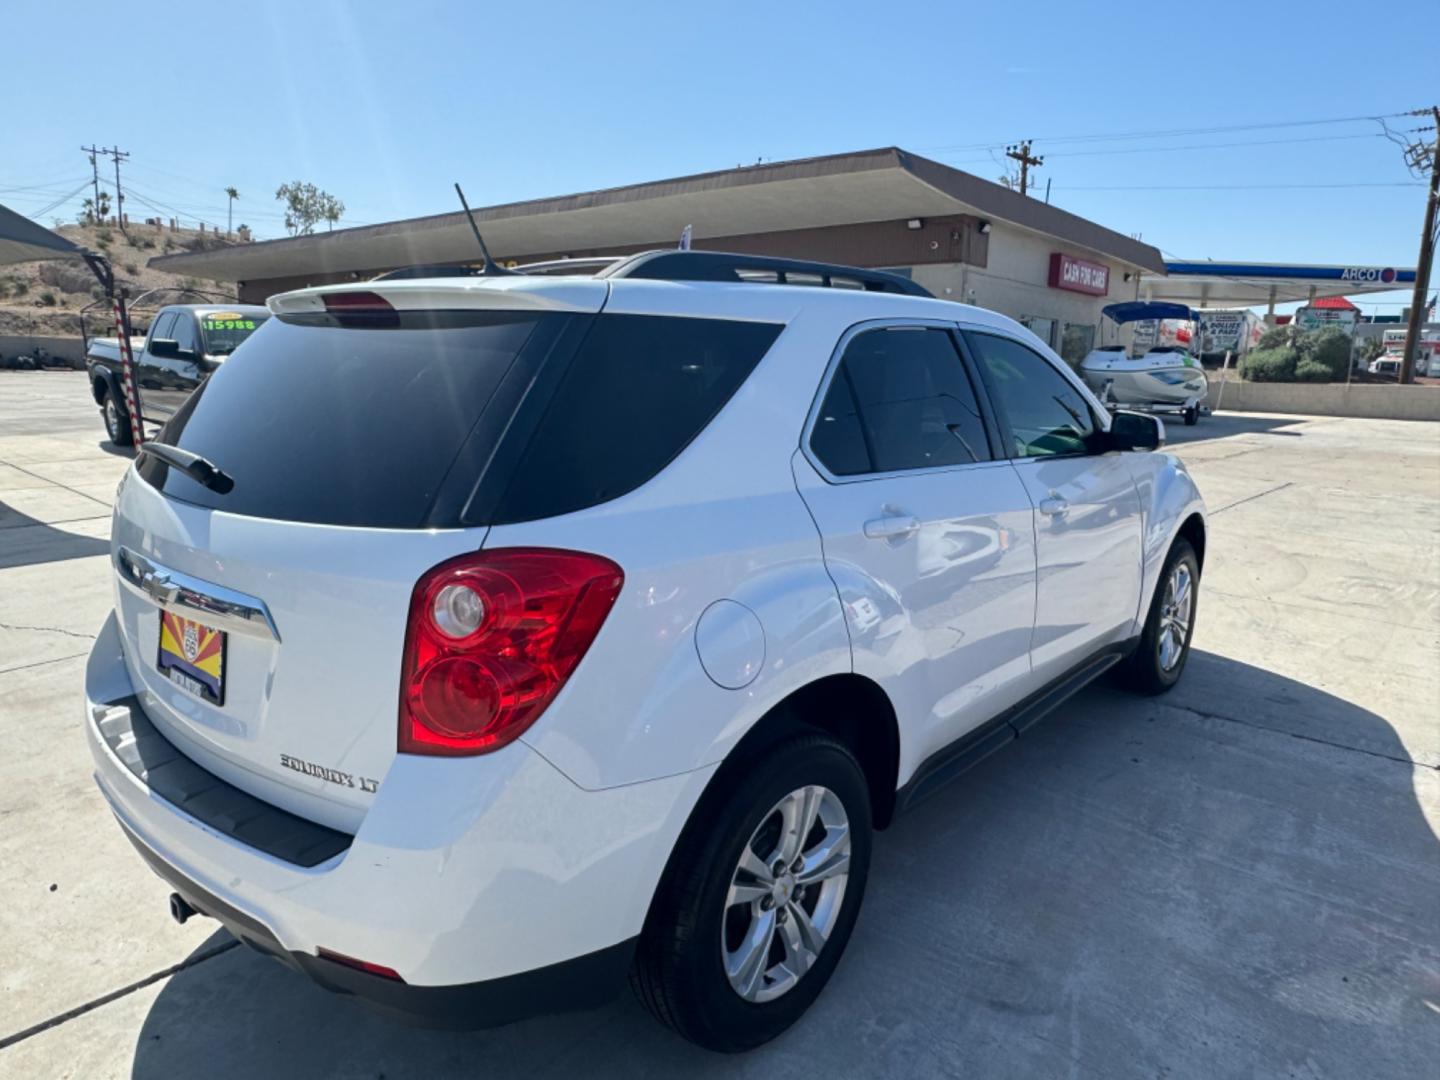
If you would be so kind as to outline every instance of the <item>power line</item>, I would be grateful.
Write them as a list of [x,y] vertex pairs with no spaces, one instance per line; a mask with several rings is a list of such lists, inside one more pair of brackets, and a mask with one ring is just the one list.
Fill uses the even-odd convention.
[[90,185],[91,181],[87,178],[74,190],[28,216],[35,218],[40,218],[72,199]]
[[[1163,129],[1143,131],[1043,137],[1032,141],[1044,143],[1062,143],[1124,141],[1143,138],[1155,138],[1200,135],[1357,122],[1370,122],[1407,116],[1409,112],[1318,119],[1214,126],[1210,127]],[[1003,140],[968,144],[951,144],[917,148],[923,150],[985,150],[1005,145]]]
[[[1234,142],[1190,144],[1176,146],[1130,147],[1099,150],[1061,151],[1046,155],[1053,157],[1101,156],[1158,153],[1177,151],[1206,150],[1325,142],[1364,139],[1384,138],[1385,134],[1378,132],[1322,136],[1288,139],[1247,140]],[[957,162],[952,160],[951,164],[984,164],[994,159],[987,158],[968,158]],[[939,155],[947,158],[951,155]]]
[[1252,190],[1302,190],[1422,187],[1426,185],[1417,181],[1401,181],[1397,182],[1363,182],[1300,184],[1172,185],[1062,185],[1062,191],[1209,191]]
[[21,185],[0,187],[0,193],[11,193],[34,192],[44,194],[52,194],[60,189],[65,185],[75,183],[83,179],[86,184],[90,183],[90,177],[72,176],[52,180],[36,184]]

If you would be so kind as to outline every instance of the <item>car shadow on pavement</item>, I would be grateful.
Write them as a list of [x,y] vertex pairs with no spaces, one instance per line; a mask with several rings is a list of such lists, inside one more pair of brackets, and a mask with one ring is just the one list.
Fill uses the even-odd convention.
[[1222,412],[1201,418],[1196,425],[1186,427],[1177,417],[1164,417],[1167,444],[1182,444],[1208,441],[1253,434],[1284,436],[1299,436],[1301,432],[1286,430],[1313,419],[1305,416],[1273,416]]
[[1425,1075],[1440,1051],[1440,846],[1417,801],[1436,809],[1435,770],[1414,765],[1384,718],[1305,684],[1217,655],[1195,652],[1185,682],[1166,698],[1141,699],[1096,686],[907,815],[877,841],[865,907],[845,961],[806,1019],[774,1043],[748,1055],[728,1058],[697,1050],[652,1022],[627,992],[603,1009],[471,1033],[430,1032],[393,1024],[242,947],[183,970],[168,981],[149,1009],[134,1048],[133,1076],[145,1080],[193,1075],[498,1076],[886,1076]]
[[[109,540],[70,532],[23,513],[10,506],[0,496],[0,569],[82,558],[108,553]],[[103,509],[94,516],[102,518],[107,515]]]
[[99,441],[96,445],[102,451],[113,456],[128,458],[134,458],[137,452],[133,446],[120,447],[115,444],[107,438]]

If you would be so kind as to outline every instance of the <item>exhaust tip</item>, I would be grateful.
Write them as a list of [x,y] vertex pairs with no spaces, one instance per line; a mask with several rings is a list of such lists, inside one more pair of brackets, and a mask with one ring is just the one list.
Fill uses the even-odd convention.
[[169,908],[172,919],[178,924],[183,925],[190,917],[199,914],[179,893],[172,893],[169,898]]

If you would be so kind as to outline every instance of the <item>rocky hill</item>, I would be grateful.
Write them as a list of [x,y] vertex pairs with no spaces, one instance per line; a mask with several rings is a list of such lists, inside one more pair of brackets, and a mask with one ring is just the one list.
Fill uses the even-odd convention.
[[[80,332],[80,310],[104,295],[94,275],[82,261],[62,259],[0,267],[0,334],[69,336]],[[147,290],[164,287],[199,289],[220,299],[234,299],[234,284],[200,280],[150,269],[145,263],[158,254],[205,250],[238,242],[213,233],[170,228],[168,223],[130,222],[123,231],[114,224],[61,226],[54,230],[78,245],[103,253],[111,260],[118,284],[128,286],[132,298]],[[155,298],[157,303],[196,301],[197,297],[182,298],[172,294]],[[103,303],[90,310],[105,319]]]

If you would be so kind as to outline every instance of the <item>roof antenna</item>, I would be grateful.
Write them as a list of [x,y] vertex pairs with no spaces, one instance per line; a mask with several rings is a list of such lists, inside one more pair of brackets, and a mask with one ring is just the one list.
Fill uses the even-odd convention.
[[491,256],[476,222],[473,213],[469,207],[459,183],[455,182],[454,186],[467,216],[470,225],[484,257],[484,262],[479,276],[504,276],[515,275],[514,271],[505,268],[496,263]]

